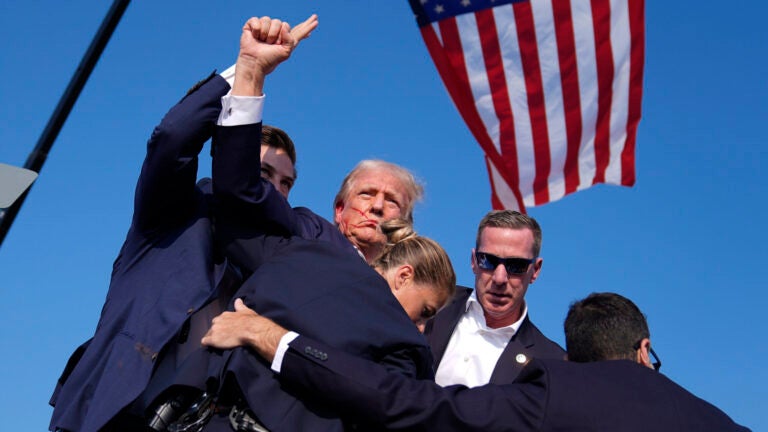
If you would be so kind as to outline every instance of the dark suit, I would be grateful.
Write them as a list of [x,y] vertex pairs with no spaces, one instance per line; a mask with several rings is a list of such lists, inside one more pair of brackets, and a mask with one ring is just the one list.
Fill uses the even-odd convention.
[[[650,369],[627,360],[618,360],[587,363],[575,363],[557,360],[534,360],[523,370],[514,383],[502,385],[491,384],[469,389],[463,386],[441,387],[426,380],[414,380],[388,372],[379,366],[329,347],[301,335],[292,342],[282,364],[280,379],[288,385],[299,386],[307,391],[321,395],[353,419],[365,419],[378,426],[391,430],[434,431],[654,431],[696,431],[701,432],[746,431],[716,407],[693,395],[664,376]],[[307,346],[321,355],[306,354]]]
[[[525,365],[516,361],[517,354],[524,354],[526,358],[559,359],[564,359],[565,351],[557,344],[544,336],[536,326],[526,317],[513,337],[506,346],[497,362],[489,383],[504,384],[512,382]],[[427,323],[425,333],[435,359],[435,370],[442,359],[452,335],[460,319],[466,310],[466,303],[473,290],[466,287],[458,286],[456,295],[451,303],[438,313],[433,320]]]
[[[391,292],[387,282],[360,257],[324,241],[295,238],[262,237],[257,245],[255,240],[250,243],[251,249],[263,259],[256,262],[258,268],[233,297],[242,297],[249,307],[283,325],[324,340],[338,348],[383,365],[400,375],[426,379],[432,379],[432,358],[426,342]],[[271,431],[335,431],[344,429],[335,406],[326,404],[322,398],[312,398],[300,391],[280,384],[271,372],[269,366],[247,349],[239,348],[225,352],[219,357],[214,354],[208,377],[224,382],[229,378],[234,379],[257,418]],[[205,430],[220,430],[213,427]]]
[[[49,427],[77,431],[94,431],[99,429],[145,390],[162,349],[177,335],[192,314],[211,301],[230,279],[226,260],[216,253],[212,236],[210,180],[201,182],[201,187],[196,186],[198,155],[204,143],[216,131],[215,124],[221,110],[221,98],[231,88],[219,75],[213,75],[198,86],[169,111],[154,131],[147,145],[147,153],[136,189],[133,220],[125,241],[114,264],[109,289],[94,336],[74,353],[58,383],[50,402],[55,407]],[[263,220],[273,223],[273,230],[315,238],[326,238],[332,225],[305,209],[293,210],[268,182],[259,182],[259,197],[251,207],[259,211]],[[248,138],[259,143],[261,124],[232,128],[231,134],[246,133]],[[259,160],[249,168],[259,177]]]
[[[216,199],[216,236],[226,254],[249,278],[232,298],[242,297],[248,306],[282,324],[322,339],[337,347],[382,364],[401,375],[429,379],[433,378],[432,357],[425,339],[413,324],[383,278],[369,266],[338,229],[300,219],[297,227],[291,216],[283,223],[301,234],[311,228],[324,234],[321,241],[304,239],[299,236],[266,236],[272,222],[264,220],[254,203],[260,201],[259,182],[249,169],[259,157],[258,149],[247,137],[249,126],[234,128],[217,128],[217,137],[228,144],[217,147],[214,154],[214,192]],[[334,407],[280,385],[264,362],[247,349],[237,348],[209,358],[209,383],[218,381],[219,391],[231,391],[235,382],[258,420],[273,431],[330,431],[344,428]],[[190,368],[197,368],[203,361],[195,360]],[[217,424],[209,424],[208,430],[216,430]],[[183,370],[180,376],[190,376],[189,371]]]

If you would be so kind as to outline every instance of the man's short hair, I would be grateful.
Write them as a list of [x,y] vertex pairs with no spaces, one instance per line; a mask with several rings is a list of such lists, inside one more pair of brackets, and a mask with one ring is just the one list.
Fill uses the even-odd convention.
[[293,142],[286,132],[279,128],[264,124],[263,123],[262,128],[261,144],[277,149],[283,150],[287,155],[295,168],[296,160],[296,150]]
[[645,316],[632,301],[616,293],[593,293],[584,299],[573,303],[570,307],[564,324],[567,352],[569,361],[582,362],[622,359],[636,360],[636,345],[644,338],[649,338],[650,334]]
[[360,174],[366,171],[379,169],[387,171],[398,179],[404,188],[402,192],[405,196],[407,201],[400,217],[413,224],[413,209],[416,202],[422,199],[423,195],[423,187],[409,170],[401,166],[381,160],[363,160],[356,165],[347,175],[342,182],[341,186],[333,202],[334,210],[339,204],[347,201],[349,193]]
[[542,232],[540,226],[534,218],[516,211],[510,210],[498,210],[487,213],[480,222],[477,230],[476,243],[476,248],[479,248],[482,232],[486,227],[505,228],[518,230],[523,229],[531,229],[534,241],[532,247],[533,256],[538,257],[540,252],[542,240]]

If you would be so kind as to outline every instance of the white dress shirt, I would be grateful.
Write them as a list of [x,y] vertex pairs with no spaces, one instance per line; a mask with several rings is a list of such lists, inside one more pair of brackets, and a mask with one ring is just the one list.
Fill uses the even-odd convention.
[[487,327],[482,308],[477,299],[474,291],[467,300],[465,312],[459,320],[437,369],[435,381],[442,386],[461,384],[471,387],[483,385],[489,382],[497,362],[509,341],[516,333],[527,315],[527,305],[523,304],[523,310],[519,320],[508,326],[495,329]]
[[[216,125],[223,126],[235,126],[253,124],[261,122],[263,117],[263,107],[265,96],[231,96],[231,91],[226,95],[222,97],[222,109]],[[235,65],[233,65],[220,74],[232,87],[234,85]]]

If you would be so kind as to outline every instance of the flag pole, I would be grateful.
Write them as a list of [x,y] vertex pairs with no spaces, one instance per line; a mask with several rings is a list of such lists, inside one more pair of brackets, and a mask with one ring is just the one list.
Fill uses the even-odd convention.
[[[59,102],[40,137],[34,149],[27,158],[24,168],[39,173],[53,144],[107,44],[131,0],[115,0],[83,57]],[[5,209],[0,209],[0,247],[11,226],[29,192],[28,188],[11,206]]]

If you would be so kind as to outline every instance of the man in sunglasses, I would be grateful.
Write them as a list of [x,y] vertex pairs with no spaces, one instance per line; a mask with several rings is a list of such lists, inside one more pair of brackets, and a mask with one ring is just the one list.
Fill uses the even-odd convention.
[[540,226],[533,218],[515,211],[490,211],[480,222],[477,233],[476,248],[472,249],[471,264],[475,277],[475,290],[458,286],[456,298],[427,325],[425,332],[435,358],[436,382],[441,385],[462,384],[471,387],[491,383],[501,384],[512,382],[530,357],[563,359],[565,351],[558,345],[543,335],[530,320],[524,297],[529,285],[534,282],[540,273],[543,261],[539,256],[542,234]]
[[648,326],[644,315],[632,301],[616,293],[594,293],[571,305],[564,324],[569,361],[533,358],[512,383],[471,388],[460,385],[441,387],[427,380],[417,380],[387,371],[383,366],[345,353],[322,343],[289,331],[250,310],[254,316],[250,346],[270,362],[283,385],[310,394],[320,395],[347,419],[366,422],[377,430],[440,431],[587,431],[748,431],[715,406],[697,397],[655,370]]

